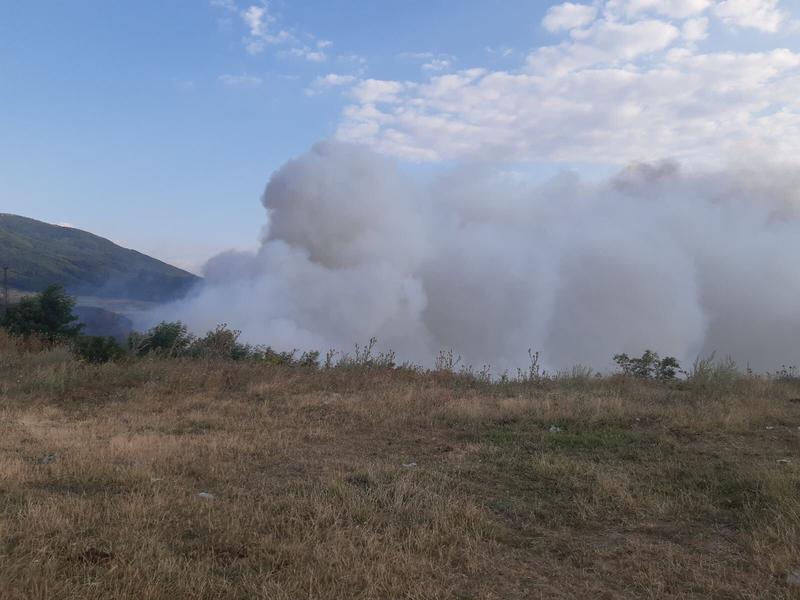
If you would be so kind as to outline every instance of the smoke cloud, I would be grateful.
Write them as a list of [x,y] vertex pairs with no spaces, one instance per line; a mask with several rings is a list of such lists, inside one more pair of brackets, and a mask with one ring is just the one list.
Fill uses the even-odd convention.
[[430,365],[440,349],[454,349],[467,365],[492,365],[495,371],[526,365],[528,349],[540,350],[548,368],[568,368],[578,363],[606,370],[616,352],[640,353],[648,348],[689,361],[715,351],[762,371],[800,362],[800,215],[800,172],[784,167],[747,164],[693,172],[674,162],[632,165],[603,183],[587,183],[567,172],[541,185],[490,167],[454,169],[435,177],[416,177],[401,170],[393,161],[361,148],[327,140],[275,172],[262,198],[268,216],[260,249],[254,253],[226,252],[208,261],[205,286],[188,300],[164,308],[157,317],[182,320],[198,332],[224,321],[244,332],[243,339],[281,349],[348,349],[376,335],[382,347],[395,349],[399,358]]

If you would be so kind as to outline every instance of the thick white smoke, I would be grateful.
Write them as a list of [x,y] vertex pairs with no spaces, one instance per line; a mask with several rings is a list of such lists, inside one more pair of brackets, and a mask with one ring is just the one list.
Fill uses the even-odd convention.
[[606,370],[615,352],[639,353],[648,348],[686,360],[715,351],[762,371],[800,362],[800,174],[787,168],[745,166],[689,173],[673,162],[632,166],[602,184],[585,184],[569,173],[537,186],[490,168],[455,169],[431,181],[403,173],[392,161],[358,147],[324,141],[273,174],[262,199],[269,218],[258,253],[224,253],[207,263],[205,288],[189,300],[167,308],[159,318],[182,318],[193,330],[204,331],[223,321],[243,331],[245,340],[284,349],[348,349],[375,336],[401,358],[429,365],[439,350],[453,348],[469,365],[493,364],[495,370],[525,365],[528,349],[541,350],[549,368],[566,368],[579,363]]

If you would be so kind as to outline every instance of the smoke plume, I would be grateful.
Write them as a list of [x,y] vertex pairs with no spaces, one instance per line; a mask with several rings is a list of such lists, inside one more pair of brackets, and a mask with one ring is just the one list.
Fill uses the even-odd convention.
[[193,330],[204,331],[223,321],[243,331],[244,340],[284,349],[349,349],[375,335],[383,347],[394,349],[400,358],[429,365],[440,350],[452,348],[469,365],[491,364],[496,370],[525,365],[529,348],[540,350],[549,368],[567,368],[578,363],[608,370],[613,353],[639,353],[648,348],[686,360],[715,351],[763,371],[800,361],[800,219],[800,174],[786,167],[742,165],[692,172],[673,162],[633,165],[602,183],[585,183],[569,172],[542,184],[531,184],[518,176],[487,167],[454,169],[435,177],[417,177],[404,172],[394,162],[364,149],[335,142],[323,142],[274,173],[262,198],[268,216],[260,249],[254,253],[227,252],[208,261],[205,286],[189,300],[166,308],[158,317],[183,319]]

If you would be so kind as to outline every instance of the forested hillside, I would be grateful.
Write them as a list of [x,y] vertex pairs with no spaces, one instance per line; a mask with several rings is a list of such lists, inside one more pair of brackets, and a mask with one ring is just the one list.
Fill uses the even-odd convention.
[[24,291],[39,291],[53,283],[62,284],[71,294],[155,302],[165,302],[181,297],[199,282],[199,278],[187,272],[136,251],[124,248],[106,239],[81,230],[48,224],[24,217],[0,213],[0,266],[8,266],[11,270],[11,287]]

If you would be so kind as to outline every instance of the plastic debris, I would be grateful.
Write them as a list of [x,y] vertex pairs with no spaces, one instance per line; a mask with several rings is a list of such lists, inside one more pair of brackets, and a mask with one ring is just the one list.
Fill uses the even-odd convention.
[[551,425],[549,429],[549,432],[552,433],[558,433],[562,431],[562,430],[559,426],[553,425]]
[[202,499],[211,500],[215,499],[215,496],[212,494],[207,492],[201,492],[196,495]]
[[37,463],[43,465],[45,465],[50,464],[54,462],[58,459],[57,455],[53,454],[48,454],[38,459]]
[[412,468],[417,467],[417,463],[415,462],[410,462],[412,463],[402,464],[403,469],[404,468]]

